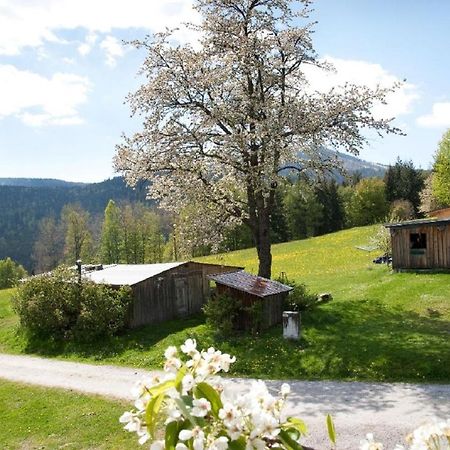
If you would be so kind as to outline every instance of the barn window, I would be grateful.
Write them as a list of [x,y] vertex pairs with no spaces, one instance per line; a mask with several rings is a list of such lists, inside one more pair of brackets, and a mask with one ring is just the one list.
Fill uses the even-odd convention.
[[410,248],[414,250],[423,250],[427,248],[427,244],[426,233],[411,233],[410,236]]

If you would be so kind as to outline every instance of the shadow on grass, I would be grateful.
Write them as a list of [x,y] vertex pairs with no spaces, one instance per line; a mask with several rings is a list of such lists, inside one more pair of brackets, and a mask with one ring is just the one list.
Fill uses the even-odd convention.
[[104,360],[109,363],[143,367],[160,367],[166,345],[179,345],[188,337],[196,337],[199,348],[215,347],[238,358],[229,375],[258,377],[266,379],[347,380],[376,381],[450,382],[450,322],[439,318],[431,318],[398,308],[389,307],[378,301],[362,300],[358,301],[333,302],[302,315],[302,339],[298,342],[287,341],[282,338],[281,324],[257,336],[234,336],[225,338],[217,336],[209,327],[200,326],[205,322],[202,316],[166,322],[129,331],[119,336],[86,344],[38,342],[30,342],[26,348],[27,352],[45,356],[59,356],[78,359]]
[[248,375],[256,375],[269,378],[323,379],[397,381],[421,381],[450,382],[450,322],[421,316],[413,312],[389,307],[375,301],[349,301],[333,303],[304,314],[302,319],[303,337],[299,343],[287,342],[281,338],[279,328],[271,329],[258,339],[245,338],[235,342],[231,341],[225,350],[234,350],[238,360],[235,366],[236,372]]
[[129,350],[140,351],[144,352],[168,336],[202,324],[204,323],[204,317],[200,315],[187,318],[168,321],[160,324],[156,324],[145,326],[130,330],[127,330],[116,336],[108,338],[102,338],[92,342],[81,343],[75,342],[64,342],[49,340],[41,340],[37,339],[29,340],[25,348],[25,353],[31,353],[43,356],[68,356],[75,355],[86,358],[91,358],[96,360],[100,360],[119,356]]

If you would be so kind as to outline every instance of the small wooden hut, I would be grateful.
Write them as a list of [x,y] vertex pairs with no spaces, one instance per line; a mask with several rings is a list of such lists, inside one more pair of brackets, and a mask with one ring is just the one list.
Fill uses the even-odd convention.
[[450,208],[443,208],[441,209],[430,211],[427,213],[427,217],[435,219],[445,219],[450,218]]
[[[242,303],[244,309],[252,306],[257,302],[262,302],[262,319],[261,328],[267,328],[282,321],[282,317],[284,301],[287,296],[292,289],[291,287],[275,281],[253,275],[242,270],[233,272],[210,275],[208,278],[216,283],[217,291],[217,295],[227,295],[233,298],[239,299]],[[242,329],[248,329],[250,318],[243,313],[238,321],[237,328]]]
[[386,224],[385,226],[390,230],[392,249],[392,266],[394,270],[411,269],[450,269],[450,218],[444,219],[436,219],[414,220],[397,223]]
[[134,298],[132,304],[129,317],[129,327],[135,327],[162,322],[170,319],[188,316],[199,312],[209,296],[209,282],[208,275],[217,273],[234,271],[243,269],[239,267],[200,263],[191,261],[185,262],[154,264],[118,264],[106,266],[99,266],[93,271],[84,271],[83,277],[92,281],[114,287],[131,286]]

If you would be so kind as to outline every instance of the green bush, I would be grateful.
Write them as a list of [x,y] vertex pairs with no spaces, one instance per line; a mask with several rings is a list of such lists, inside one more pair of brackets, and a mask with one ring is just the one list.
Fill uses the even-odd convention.
[[293,289],[286,298],[284,306],[284,310],[293,311],[303,311],[317,306],[320,302],[317,294],[309,292],[305,284],[300,284],[293,282],[286,282],[286,280],[283,282],[294,288]]
[[212,296],[204,306],[203,311],[206,315],[206,323],[223,335],[228,335],[232,333],[239,315],[242,310],[242,303],[238,300],[226,295],[215,295],[217,296]]
[[79,314],[73,332],[75,339],[79,341],[88,341],[100,335],[113,335],[125,327],[127,319],[129,308],[132,298],[132,292],[130,287],[123,287],[119,289],[113,289],[107,286],[95,284],[96,283],[83,283],[81,300]]
[[14,261],[9,257],[0,261],[0,289],[3,289],[13,287],[20,279],[25,277],[27,274],[26,270],[19,264]]
[[87,341],[97,337],[113,334],[125,327],[131,298],[131,289],[128,287],[117,289],[83,280],[80,284],[72,271],[65,269],[58,269],[51,273],[33,277],[22,283],[13,297],[13,307],[19,316],[21,326],[30,337],[49,338],[56,340],[66,340]]

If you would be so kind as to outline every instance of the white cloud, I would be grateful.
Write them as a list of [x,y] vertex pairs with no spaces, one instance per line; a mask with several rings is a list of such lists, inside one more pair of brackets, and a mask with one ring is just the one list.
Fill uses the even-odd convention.
[[417,118],[416,123],[420,126],[428,128],[439,128],[450,127],[450,102],[438,102],[433,104],[431,114],[421,116]]
[[[383,87],[388,87],[403,80],[385,69],[381,65],[360,60],[352,60],[342,59],[326,56],[323,61],[331,63],[336,70],[334,71],[324,71],[311,66],[307,66],[305,72],[307,78],[310,84],[310,89],[322,92],[329,91],[332,87],[341,86],[347,82],[359,85],[364,85],[374,89],[379,85]],[[387,105],[376,105],[374,109],[374,114],[378,117],[384,117],[389,118],[394,117],[411,112],[413,102],[420,97],[416,86],[410,83],[404,82],[400,88],[387,96]]]
[[[31,1],[1,0],[0,17],[0,54],[14,55],[19,53],[23,47],[39,47],[47,41],[58,41],[58,30],[84,28],[93,33],[110,33],[112,29],[142,28],[154,31],[162,31],[169,27],[175,27],[186,21],[198,21],[198,15],[192,8],[192,0],[164,0],[159,2],[147,0],[113,0],[47,0]],[[83,43],[80,52],[88,51],[88,43]]]
[[107,36],[100,44],[100,48],[105,51],[106,60],[106,64],[111,67],[114,67],[116,64],[116,60],[124,55],[124,48],[122,44],[119,40],[112,36]]
[[55,73],[51,78],[47,78],[33,72],[20,70],[11,65],[0,65],[0,111],[0,119],[10,116],[17,117],[26,124],[32,126],[78,124],[83,122],[78,110],[79,106],[86,102],[90,84],[87,78],[68,73]]
[[96,34],[91,32],[86,37],[85,41],[81,44],[79,45],[77,49],[79,53],[81,56],[85,56],[90,53],[97,39],[97,35]]

